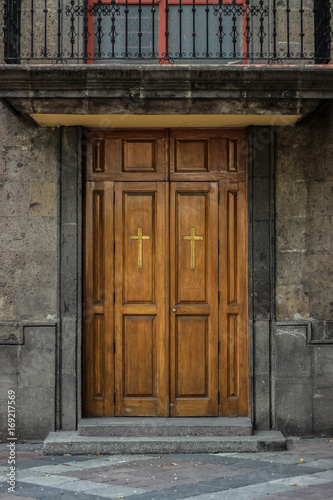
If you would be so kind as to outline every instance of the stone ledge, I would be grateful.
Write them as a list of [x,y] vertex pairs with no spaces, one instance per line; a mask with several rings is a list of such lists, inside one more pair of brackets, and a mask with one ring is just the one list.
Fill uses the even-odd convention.
[[[21,64],[23,65],[0,65],[0,89],[3,95],[12,95],[21,89],[31,95],[31,91],[38,92],[41,97],[44,91],[71,91],[72,95],[83,95],[87,89],[98,92],[100,96],[123,89],[128,87],[128,83],[136,84],[129,93],[134,97],[135,93],[145,91],[152,94],[155,89],[164,90],[170,95],[174,89],[188,90],[190,84],[193,91],[202,90],[205,94],[218,89],[222,91],[229,91],[231,95],[251,90],[254,97],[263,94],[267,97],[274,97],[274,93],[278,91],[280,97],[306,97],[314,98],[316,92],[321,92],[321,97],[332,98],[333,65],[317,66],[313,65],[297,66],[248,65],[224,67],[219,65],[171,66],[131,65],[131,67],[119,64],[107,65],[39,65]],[[113,83],[113,88],[105,88],[106,83]]]
[[60,108],[62,113],[93,114],[137,113],[142,114],[189,113],[238,114],[261,113],[269,115],[273,113],[305,115],[314,110],[321,100],[333,99],[333,73],[331,65],[323,66],[263,66],[247,65],[226,67],[217,65],[207,66],[161,66],[141,65],[129,67],[123,64],[103,65],[27,65],[0,65],[0,97],[17,112],[27,115],[39,113],[58,113]]

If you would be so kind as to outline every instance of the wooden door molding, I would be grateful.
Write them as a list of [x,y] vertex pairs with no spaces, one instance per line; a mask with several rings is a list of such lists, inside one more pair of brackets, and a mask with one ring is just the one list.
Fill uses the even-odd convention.
[[192,183],[170,183],[170,308],[170,412],[171,416],[218,416],[218,183],[194,182]]

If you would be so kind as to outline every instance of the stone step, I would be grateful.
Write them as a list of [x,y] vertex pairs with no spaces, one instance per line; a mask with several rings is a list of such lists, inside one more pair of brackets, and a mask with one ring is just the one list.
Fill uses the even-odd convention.
[[112,418],[89,418],[81,420],[78,427],[78,435],[83,436],[120,436],[124,437],[137,436],[210,436],[250,436],[252,433],[252,425],[250,419],[245,417],[231,418],[202,418],[198,417],[188,418],[165,418],[116,417]]
[[44,442],[44,454],[52,455],[70,454],[74,455],[99,454],[157,454],[180,453],[216,453],[280,451],[286,449],[286,443],[282,434],[277,431],[258,431],[250,436],[157,436],[107,437],[91,436],[79,436],[77,431],[51,432]]

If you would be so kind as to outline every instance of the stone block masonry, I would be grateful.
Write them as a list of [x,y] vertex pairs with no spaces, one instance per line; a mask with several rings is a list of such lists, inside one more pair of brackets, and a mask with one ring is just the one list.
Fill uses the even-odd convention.
[[333,313],[333,247],[332,243],[333,225],[333,149],[332,145],[333,129],[333,106],[327,104],[317,115],[296,127],[276,131],[276,316],[275,340],[276,356],[274,362],[276,381],[276,427],[289,435],[326,435],[333,432],[333,422],[329,415],[332,409]]
[[333,109],[332,104],[310,121],[297,127],[278,131],[276,135],[276,242],[277,264],[277,320],[333,320],[333,248],[332,244],[333,198],[333,150],[332,146],[333,124]]
[[0,105],[0,223],[1,243],[0,266],[0,376],[2,381],[0,399],[0,439],[7,439],[7,391],[15,389],[18,408],[17,415],[17,438],[22,439],[43,439],[55,425],[56,357],[56,324],[58,316],[57,293],[58,226],[57,217],[57,187],[59,152],[59,130],[38,128],[25,122]]

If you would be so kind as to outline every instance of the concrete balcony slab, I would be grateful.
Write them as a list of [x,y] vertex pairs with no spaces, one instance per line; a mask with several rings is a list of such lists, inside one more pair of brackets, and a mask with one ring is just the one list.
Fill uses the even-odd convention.
[[[283,65],[243,65],[222,66],[186,65],[130,65],[119,64],[99,65],[0,65],[0,99],[15,112],[34,119],[39,124],[45,126],[75,125],[108,127],[112,126],[157,126],[153,122],[149,125],[146,119],[140,122],[145,117],[166,117],[170,120],[176,115],[186,122],[182,126],[199,126],[199,118],[203,115],[214,121],[213,126],[284,125],[291,125],[315,110],[320,103],[333,98],[333,65]],[[187,118],[198,116],[198,123]],[[123,117],[131,117],[131,121],[126,121]]]

